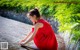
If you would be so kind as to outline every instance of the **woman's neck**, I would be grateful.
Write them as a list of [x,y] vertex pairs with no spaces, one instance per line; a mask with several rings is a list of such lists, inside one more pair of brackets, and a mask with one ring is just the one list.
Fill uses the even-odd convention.
[[43,18],[41,17],[39,18],[37,18],[33,24],[35,24],[41,19]]

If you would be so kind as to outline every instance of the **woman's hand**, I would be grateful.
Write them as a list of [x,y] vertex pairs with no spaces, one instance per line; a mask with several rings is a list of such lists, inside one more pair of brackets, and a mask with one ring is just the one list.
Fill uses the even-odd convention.
[[19,42],[19,45],[24,44],[25,44],[25,42],[29,37],[32,33],[31,31],[24,39]]
[[21,40],[19,43],[19,45],[21,45],[25,43],[25,40]]

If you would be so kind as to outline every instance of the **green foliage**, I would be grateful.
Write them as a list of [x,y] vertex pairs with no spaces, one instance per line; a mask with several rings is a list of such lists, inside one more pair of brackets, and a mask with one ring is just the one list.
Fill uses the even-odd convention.
[[[78,40],[80,39],[80,9],[79,11],[80,7],[80,4],[62,4],[61,6],[61,4],[57,6],[55,11],[57,12],[53,15],[58,19],[58,20],[60,23],[59,31],[66,31],[66,30],[70,31],[72,35],[74,35],[72,39],[73,40],[77,41]],[[78,24],[78,25],[77,26],[77,24]]]
[[5,8],[9,10],[15,9],[17,12],[22,11],[28,11],[33,8],[38,7],[41,14],[42,15],[46,16],[47,17],[53,16],[54,17],[58,20],[60,24],[59,27],[59,31],[66,31],[67,30],[71,32],[71,34],[73,34],[74,35],[73,40],[75,40],[75,41],[79,39],[80,39],[79,36],[80,38],[80,0],[64,0],[66,1],[62,0],[47,0],[49,1],[45,0],[33,0],[35,1],[31,0],[0,0],[0,9],[5,9]]
[[75,38],[77,42],[80,38],[80,24],[76,24],[78,25],[74,25],[76,26],[72,28],[71,34],[73,34],[73,38],[71,39],[75,40]]

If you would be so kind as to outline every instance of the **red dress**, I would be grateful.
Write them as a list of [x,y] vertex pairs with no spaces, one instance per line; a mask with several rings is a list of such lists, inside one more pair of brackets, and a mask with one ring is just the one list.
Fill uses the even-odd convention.
[[[43,19],[39,19],[38,22],[43,24],[43,27],[38,29],[38,30],[34,38],[34,42],[37,47],[41,50],[57,50],[58,47],[57,42],[54,31],[53,30],[51,26],[47,21]],[[32,28],[32,33],[34,30],[34,28]]]

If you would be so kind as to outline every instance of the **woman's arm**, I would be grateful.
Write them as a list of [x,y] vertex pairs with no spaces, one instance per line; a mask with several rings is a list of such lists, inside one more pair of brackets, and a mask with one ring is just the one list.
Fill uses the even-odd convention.
[[27,41],[23,44],[26,44],[32,40],[33,40],[39,28],[43,27],[43,24],[41,23],[37,23],[34,28],[34,32],[31,34],[31,38],[30,36],[28,40],[27,38]]
[[32,33],[31,31],[24,39],[19,42],[20,45],[21,43],[26,41],[26,40]]

